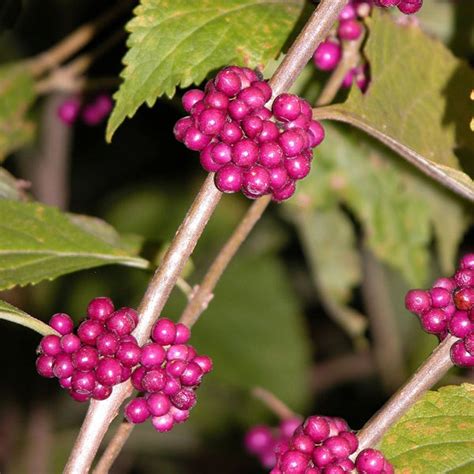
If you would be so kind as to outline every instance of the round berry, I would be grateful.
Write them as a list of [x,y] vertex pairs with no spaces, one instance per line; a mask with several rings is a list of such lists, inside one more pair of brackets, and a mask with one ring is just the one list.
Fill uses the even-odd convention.
[[119,337],[115,334],[111,332],[105,332],[98,336],[96,340],[96,347],[99,353],[104,356],[113,356],[117,351],[119,347],[120,343]]
[[214,147],[214,144],[210,144],[201,151],[200,156],[200,161],[201,165],[206,171],[210,172],[214,172],[220,169],[222,165],[214,161],[212,155],[212,151]]
[[213,363],[211,358],[207,356],[203,355],[200,355],[193,358],[193,362],[197,364],[202,370],[205,374],[211,372],[213,367]]
[[42,353],[50,356],[54,356],[62,352],[61,343],[61,339],[56,335],[45,335],[41,340],[39,348]]
[[126,406],[124,411],[125,417],[130,423],[137,424],[145,422],[150,416],[150,412],[149,410],[147,401],[141,397],[137,397],[129,402]]
[[187,131],[193,124],[193,120],[191,117],[187,116],[178,120],[174,126],[173,131],[175,138],[180,142],[184,142],[185,135]]
[[80,324],[77,330],[77,334],[80,339],[82,343],[90,345],[95,345],[98,337],[104,332],[104,328],[103,324],[98,321],[94,320],[86,320]]
[[151,336],[153,341],[163,346],[173,344],[176,336],[176,326],[174,322],[166,318],[161,318],[153,325]]
[[106,326],[108,330],[114,333],[119,336],[129,335],[136,327],[136,313],[130,308],[121,308],[110,315],[106,322]]
[[276,124],[269,120],[264,120],[262,126],[262,130],[257,138],[258,143],[275,142],[278,138],[280,134],[279,130]]
[[308,128],[309,146],[313,148],[317,146],[324,140],[325,134],[324,128],[322,126],[318,121],[311,120]]
[[305,156],[301,154],[293,158],[289,158],[285,160],[284,164],[288,174],[292,179],[298,180],[302,179],[308,175],[310,171],[311,167],[311,163]]
[[329,71],[334,69],[340,61],[342,54],[340,45],[330,40],[326,40],[320,44],[313,55],[313,62],[317,68],[323,71]]
[[357,449],[359,444],[357,436],[353,433],[348,431],[343,431],[338,435],[341,437],[345,439],[349,446],[350,450],[350,454],[354,453]]
[[210,135],[215,136],[219,134],[223,127],[225,122],[226,116],[225,112],[221,110],[213,108],[208,109],[203,111],[199,116],[197,122],[199,130],[206,135]]
[[72,376],[67,377],[58,379],[59,385],[63,388],[67,390],[71,389],[72,385]]
[[239,76],[231,70],[226,68],[220,71],[216,76],[214,80],[214,84],[216,89],[221,92],[225,94],[229,97],[232,97],[238,94],[242,87],[242,83]]
[[102,322],[106,320],[114,310],[114,305],[111,299],[107,297],[97,297],[90,301],[87,308],[87,312],[88,318]]
[[259,109],[264,106],[266,102],[265,97],[263,93],[260,89],[256,87],[251,86],[244,89],[238,94],[237,99],[245,103],[249,108],[251,110]]
[[188,149],[196,151],[200,151],[204,149],[211,141],[211,137],[203,133],[197,128],[194,126],[190,126],[185,133],[183,142]]
[[215,184],[218,189],[222,192],[227,193],[232,193],[240,191],[243,182],[243,178],[241,169],[237,166],[233,164],[228,164],[221,167],[217,172],[215,176]]
[[272,449],[274,442],[272,433],[269,427],[262,425],[257,425],[250,429],[246,434],[244,439],[244,443],[246,448],[248,452],[258,455]]
[[381,452],[374,449],[369,449],[364,450],[360,452],[356,459],[355,465],[358,473],[363,474],[381,474],[383,470],[385,460]]
[[71,397],[74,400],[78,402],[84,402],[89,400],[90,398],[90,394],[84,393],[79,393],[71,389],[68,392]]
[[181,410],[173,406],[171,406],[169,413],[170,414],[172,415],[174,422],[179,424],[184,422],[188,419],[190,415],[190,411],[188,410]]
[[277,202],[281,202],[290,198],[294,193],[296,188],[295,189],[295,184],[293,181],[289,181],[284,187],[277,189],[273,189],[272,199]]
[[172,415],[168,414],[162,416],[152,417],[152,424],[156,431],[161,432],[167,432],[171,430],[173,428],[174,422]]
[[289,177],[285,167],[283,166],[280,166],[272,168],[267,172],[269,172],[270,186],[273,191],[280,189],[288,183]]
[[405,299],[405,306],[407,310],[415,314],[420,315],[426,312],[431,306],[431,299],[430,295],[427,291],[415,289],[407,292]]
[[299,131],[295,130],[288,130],[280,134],[278,141],[284,153],[288,157],[292,157],[297,155],[301,153],[305,147],[304,139]]
[[50,327],[56,330],[59,334],[64,335],[68,334],[72,332],[74,328],[74,324],[70,316],[64,313],[55,313],[51,318],[49,322]]
[[57,114],[59,118],[64,124],[68,125],[72,125],[76,121],[78,117],[80,112],[81,106],[80,100],[77,98],[72,98],[63,101],[60,105],[57,110]]
[[299,97],[293,94],[284,93],[276,97],[272,105],[272,110],[274,115],[276,119],[284,122],[294,120],[301,114],[301,110],[300,101]]
[[339,23],[338,31],[338,35],[342,40],[353,41],[358,39],[361,35],[363,30],[362,26],[360,22],[354,19],[344,20]]
[[169,398],[165,395],[161,393],[155,393],[147,396],[147,404],[149,412],[154,416],[162,416],[166,414],[170,411],[171,405]]
[[263,107],[254,111],[253,110],[252,116],[258,117],[259,118],[263,121],[267,121],[272,119],[273,115],[271,111],[267,108]]
[[312,455],[312,460],[316,466],[322,468],[330,464],[335,460],[333,455],[327,447],[323,446],[318,446],[314,448]]
[[450,278],[443,277],[436,280],[433,285],[433,288],[442,288],[446,290],[451,293],[455,288],[456,286],[454,280]]
[[289,450],[281,456],[280,464],[280,468],[283,473],[292,474],[303,474],[307,467],[309,462],[309,458],[305,454],[295,450]]
[[430,290],[431,301],[432,307],[439,308],[443,308],[450,304],[451,300],[451,292],[443,288],[435,287]]
[[71,376],[74,372],[74,368],[71,356],[69,354],[61,353],[63,354],[58,354],[55,358],[53,366],[53,371],[54,375],[58,378],[66,378]]
[[119,347],[116,353],[116,357],[121,363],[125,367],[133,367],[139,362],[141,354],[141,350],[139,346],[132,342],[122,342]]
[[92,392],[92,398],[96,400],[103,400],[108,399],[112,392],[112,387],[106,386],[96,382],[95,386]]
[[432,334],[437,334],[441,333],[446,330],[448,321],[447,315],[443,310],[434,308],[436,309],[431,309],[422,315],[420,318],[421,323],[425,331]]
[[409,15],[409,14],[413,14],[419,11],[422,6],[423,0],[418,0],[416,1],[410,2],[406,1],[404,2],[400,2],[397,7],[401,13]]
[[[143,379],[147,372],[146,368],[145,368],[141,366],[135,369],[131,375],[131,382],[133,386],[136,390],[141,391],[145,390],[142,384]],[[151,390],[146,390],[149,391],[153,391]]]
[[181,390],[181,386],[180,382],[176,379],[172,377],[168,377],[166,381],[166,385],[163,389],[163,393],[170,396],[176,395]]
[[226,164],[230,162],[232,158],[232,150],[231,146],[227,144],[222,142],[218,142],[212,146],[211,153],[212,158],[214,162],[220,165]]
[[462,367],[466,367],[470,368],[474,367],[474,355],[469,352],[466,347],[463,341],[459,340],[454,343],[451,347],[450,351],[451,359],[455,365]]
[[141,355],[140,362],[144,367],[148,368],[152,368],[159,367],[165,359],[166,353],[162,346],[156,343],[148,343],[142,347],[142,351]]
[[233,120],[240,121],[249,114],[250,110],[251,110],[247,103],[239,99],[235,99],[230,102],[228,109],[228,114]]
[[225,123],[221,131],[219,136],[221,140],[225,143],[230,145],[236,143],[242,139],[243,135],[242,131],[238,124],[232,121]]
[[166,373],[171,376],[174,377],[180,377],[186,368],[187,364],[186,361],[182,360],[172,360],[166,364]]
[[257,165],[250,168],[243,176],[243,186],[247,191],[255,196],[260,196],[264,194],[268,191],[270,184],[270,179],[269,174],[265,168]]
[[262,81],[256,81],[252,82],[251,86],[259,89],[261,93],[262,93],[264,97],[265,103],[269,101],[272,96],[272,90],[268,83],[266,81],[260,80]]
[[72,333],[70,333],[61,337],[61,341],[60,342],[62,350],[66,353],[71,354],[75,352],[80,348],[82,344],[80,339],[79,338],[79,337]]
[[83,346],[76,351],[76,352],[72,354],[72,362],[75,368],[80,371],[89,371],[95,369],[99,361],[98,351],[92,347],[88,346]]
[[247,136],[247,137],[252,139],[257,137],[261,132],[263,128],[263,119],[255,115],[247,116],[242,120],[242,128]]
[[311,454],[314,447],[314,443],[312,439],[308,436],[304,434],[294,435],[291,441],[291,448],[301,452],[309,456]]
[[39,375],[48,378],[54,378],[55,374],[53,370],[53,364],[55,363],[55,359],[53,356],[45,355],[40,355],[36,360],[36,369]]
[[473,287],[474,285],[474,269],[462,269],[458,271],[457,271],[454,277],[457,286],[463,288],[469,287]]
[[90,395],[94,388],[96,383],[96,379],[93,372],[88,372],[74,371],[72,375],[71,386],[72,390],[80,394],[86,394]]
[[339,14],[339,19],[342,20],[347,20],[354,19],[357,17],[357,13],[355,7],[350,3],[344,7]]
[[179,324],[176,324],[176,334],[175,339],[173,343],[176,344],[184,344],[188,342],[191,336],[191,330],[185,325],[181,323],[177,323]]
[[185,388],[180,390],[170,398],[174,406],[182,410],[189,410],[195,405],[196,401],[196,396],[193,390]]
[[456,311],[453,315],[449,321],[448,325],[448,329],[451,334],[456,337],[463,338],[469,334],[474,328],[472,323],[466,311]]
[[207,93],[204,100],[205,104],[212,108],[217,109],[224,111],[228,108],[229,104],[229,99],[226,94],[215,90]]
[[180,380],[183,386],[196,386],[200,384],[204,373],[200,366],[194,362],[187,363],[187,365],[182,373],[181,372]]
[[100,360],[97,365],[96,372],[96,378],[102,385],[111,386],[118,384],[121,380],[122,376],[122,366],[119,361],[113,358],[107,357]]
[[333,455],[337,459],[343,459],[348,457],[351,450],[349,444],[345,439],[346,438],[336,435],[325,440],[323,444]]
[[468,311],[474,307],[474,287],[469,287],[465,288],[462,288],[456,291],[453,297],[454,303],[457,309],[464,311]]
[[189,113],[195,104],[200,101],[203,100],[205,95],[204,92],[198,89],[191,89],[184,94],[182,98],[182,103],[185,110]]
[[166,356],[167,360],[171,361],[173,360],[177,360],[186,361],[188,357],[188,346],[184,344],[176,344],[178,345],[173,345],[168,348]]
[[464,255],[461,259],[459,265],[461,269],[474,269],[474,253]]
[[[161,390],[166,386],[167,378],[165,371],[160,368],[152,369],[147,371],[141,376],[139,384],[137,382],[138,376],[141,374],[136,374],[132,375],[132,383],[133,383],[139,386],[144,390],[150,393],[157,392]],[[135,383],[133,382],[133,378],[135,378]]]
[[249,139],[242,139],[233,146],[232,153],[232,159],[235,164],[241,167],[247,167],[253,165],[257,161],[259,148],[257,144],[253,140]]
[[271,168],[280,165],[282,161],[284,154],[282,149],[278,143],[274,142],[267,142],[260,145],[259,152],[259,163],[266,168]]
[[322,417],[318,416],[309,416],[305,421],[303,425],[303,429],[304,433],[311,437],[315,443],[320,443],[327,439],[330,433],[330,426],[326,419]]

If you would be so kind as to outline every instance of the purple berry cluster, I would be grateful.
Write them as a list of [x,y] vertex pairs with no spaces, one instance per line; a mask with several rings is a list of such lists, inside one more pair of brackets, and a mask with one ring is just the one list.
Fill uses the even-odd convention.
[[128,421],[135,424],[142,423],[151,417],[151,423],[158,432],[166,432],[171,430],[175,424],[184,422],[188,419],[190,411],[196,402],[195,390],[199,387],[204,375],[212,370],[212,361],[208,356],[198,355],[195,349],[187,343],[190,338],[190,331],[188,327],[180,323],[176,324],[168,319],[160,318],[153,327],[151,336],[152,341],[146,344],[142,348],[138,366],[133,372],[131,378],[133,386],[144,394],[131,400],[125,407],[125,416]]
[[413,289],[408,292],[405,299],[406,308],[419,317],[423,329],[428,333],[437,335],[441,341],[449,334],[459,338],[451,347],[451,358],[453,363],[461,367],[474,367],[474,254],[467,254],[461,259],[456,273],[450,278],[441,278],[437,279],[430,290]]
[[229,66],[220,71],[215,78],[207,83],[204,91],[193,89],[183,95],[182,102],[185,109],[190,115],[179,120],[174,127],[175,137],[191,150],[200,151],[200,163],[207,172],[215,172],[215,185],[221,191],[227,193],[241,192],[248,198],[254,199],[270,193],[276,202],[284,201],[293,195],[296,181],[302,179],[309,173],[313,156],[313,148],[320,144],[324,137],[324,131],[319,122],[312,120],[312,110],[308,102],[293,94],[282,94],[274,100],[271,110],[266,105],[272,97],[272,88],[251,69]]
[[360,474],[393,474],[394,470],[392,466],[379,451],[372,449],[367,449],[360,452],[356,458],[355,463],[349,458],[358,450],[358,440],[344,419],[319,416],[310,416],[294,432],[289,441],[279,443],[275,450],[276,454],[276,464],[269,474],[342,474],[356,470]]
[[58,108],[57,113],[60,120],[65,124],[71,126],[80,118],[86,125],[93,126],[100,124],[110,113],[113,107],[112,98],[107,94],[100,94],[91,101],[83,105],[79,96],[64,100]]
[[413,14],[419,11],[423,4],[423,0],[373,0],[374,6],[385,7],[397,7],[400,12],[408,15]]
[[66,390],[74,400],[82,402],[90,399],[103,400],[110,396],[113,386],[125,381],[131,376],[132,368],[140,361],[141,351],[135,338],[130,334],[137,325],[138,316],[135,310],[126,307],[116,310],[111,299],[104,297],[97,297],[90,302],[87,309],[87,316],[74,333],[74,325],[70,316],[64,313],[57,313],[52,316],[48,324],[61,335],[48,335],[42,338],[38,348],[39,355],[36,361],[36,369],[41,376],[49,378],[58,378],[60,386]]
[[264,468],[270,469],[274,467],[276,463],[276,451],[280,449],[280,445],[286,446],[297,428],[301,425],[301,419],[297,417],[292,417],[281,421],[278,427],[272,428],[266,425],[258,425],[251,428],[246,434],[244,441],[246,449],[249,453],[257,457]]

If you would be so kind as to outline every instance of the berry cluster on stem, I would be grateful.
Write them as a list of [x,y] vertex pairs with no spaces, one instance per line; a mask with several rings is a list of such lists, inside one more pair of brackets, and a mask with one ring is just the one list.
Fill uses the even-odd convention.
[[93,126],[101,124],[110,113],[113,107],[112,98],[107,94],[100,94],[87,103],[83,105],[80,97],[76,96],[63,101],[58,108],[57,113],[60,120],[66,125],[71,126],[80,118],[85,125]]
[[319,122],[312,120],[312,111],[309,103],[295,95],[283,94],[276,97],[270,110],[266,105],[272,97],[272,90],[269,84],[263,80],[252,69],[229,66],[218,73],[215,78],[207,83],[204,91],[193,89],[185,93],[182,99],[183,106],[190,115],[179,120],[174,127],[175,137],[191,150],[199,151],[201,164],[206,171],[215,173],[215,185],[221,192],[232,193],[241,191],[247,198],[254,199],[270,193],[274,201],[284,201],[293,195],[296,181],[304,178],[309,173],[313,156],[313,148],[320,144],[324,137],[324,131]]
[[458,269],[451,278],[440,278],[434,282],[433,286],[428,290],[415,289],[408,292],[405,299],[405,304],[407,309],[418,316],[423,329],[428,333],[437,335],[441,341],[449,334],[460,339],[451,346],[451,358],[453,363],[461,367],[474,367],[474,254],[467,254],[460,260]]

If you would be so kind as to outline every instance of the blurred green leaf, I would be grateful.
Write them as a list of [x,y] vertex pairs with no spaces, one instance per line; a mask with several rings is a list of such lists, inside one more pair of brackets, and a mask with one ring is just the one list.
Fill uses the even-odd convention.
[[418,474],[422,473],[439,474],[453,473],[460,474],[471,474],[474,470],[474,385],[464,384],[460,386],[446,386],[437,391],[429,392],[407,412],[401,420],[393,426],[385,436],[380,447],[384,454],[394,466],[398,474]]
[[33,138],[34,130],[34,125],[26,117],[26,113],[36,97],[34,86],[34,81],[27,67],[16,63],[12,63],[0,67],[0,163],[5,159],[7,155],[29,142]]
[[0,199],[21,200],[25,200],[25,195],[18,180],[6,170],[0,166]]
[[205,420],[206,416],[214,418],[215,411],[227,413],[227,417],[247,418],[249,414],[242,410],[236,413],[235,404],[229,403],[229,399],[242,402],[239,392],[246,391],[257,385],[262,386],[274,393],[296,411],[303,409],[309,398],[309,376],[310,360],[308,335],[299,312],[296,299],[290,288],[285,270],[273,256],[256,257],[246,256],[235,260],[223,276],[216,288],[215,297],[193,330],[192,343],[199,351],[211,356],[214,361],[214,370],[209,379],[209,388],[206,392],[206,398],[215,386],[216,393],[211,402],[205,402],[209,410],[202,409],[192,415],[205,424],[220,422],[220,420]]
[[367,243],[378,258],[399,270],[412,285],[423,285],[428,274],[429,246],[434,233],[437,240],[440,258],[447,273],[453,270],[453,258],[467,224],[464,202],[445,189],[406,164],[390,151],[354,130],[340,129],[328,124],[326,138],[316,151],[313,172],[299,186],[299,193],[287,205],[312,206],[317,209],[332,207],[338,200],[348,207],[362,224]]
[[44,279],[52,279],[64,274],[88,268],[114,263],[142,268],[146,268],[148,264],[146,260],[132,256],[121,248],[116,247],[74,225],[68,217],[60,213],[57,209],[34,203],[24,203],[7,200],[0,200],[0,215],[2,219],[0,225],[0,289],[7,289],[17,285],[35,284]]
[[469,96],[474,80],[474,74],[467,64],[454,57],[441,43],[427,35],[414,25],[403,26],[394,22],[390,16],[375,10],[373,18],[369,20],[369,37],[365,49],[371,70],[371,83],[367,92],[363,95],[358,88],[353,88],[346,102],[323,108],[316,112],[318,116],[348,122],[374,136],[396,151],[429,175],[467,197],[474,198],[474,185],[471,179],[459,170],[459,164],[454,152],[457,147],[474,150],[474,134],[469,132],[469,124],[472,114]]
[[33,330],[39,333],[44,336],[50,334],[57,334],[55,330],[43,322],[33,317],[19,309],[9,304],[4,301],[0,300],[0,319],[5,320],[24,326]]
[[202,82],[209,72],[230,64],[244,65],[250,67],[262,66],[269,60],[277,56],[303,11],[305,1],[299,0],[156,0],[142,0],[136,9],[134,18],[127,24],[127,29],[131,34],[128,41],[129,50],[124,59],[125,68],[122,73],[124,81],[115,95],[116,104],[107,126],[107,140],[111,139],[114,132],[127,116],[131,118],[144,102],[151,107],[159,96],[165,94],[172,98],[177,86],[184,87]]

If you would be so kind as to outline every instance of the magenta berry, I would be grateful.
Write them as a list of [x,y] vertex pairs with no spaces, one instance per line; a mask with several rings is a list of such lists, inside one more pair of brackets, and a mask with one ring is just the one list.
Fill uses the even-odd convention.
[[159,393],[155,393],[147,396],[147,403],[148,409],[152,416],[162,416],[168,413],[171,407],[171,403],[169,399],[166,395]]
[[96,400],[104,400],[108,398],[111,394],[113,389],[111,387],[103,385],[97,382],[96,382],[95,386],[92,392],[91,397]]
[[116,353],[116,357],[124,367],[128,367],[130,368],[135,366],[140,360],[141,355],[141,351],[140,347],[136,344],[132,342],[122,342],[119,347]]
[[199,130],[203,133],[207,135],[218,135],[222,129],[225,122],[225,113],[221,110],[214,108],[209,108],[201,113],[197,121]]
[[129,335],[132,332],[136,325],[135,319],[133,314],[129,310],[129,308],[121,308],[110,315],[106,322],[106,326],[108,330],[114,333],[119,336]]
[[348,457],[350,453],[350,447],[348,442],[341,436],[337,435],[329,438],[324,441],[323,446],[327,448],[336,459],[343,459]]
[[213,367],[213,363],[211,358],[207,356],[203,355],[199,355],[193,358],[193,362],[197,364],[200,367],[204,374],[211,372]]
[[235,122],[231,121],[225,123],[220,133],[220,137],[223,142],[229,144],[233,144],[241,140],[243,136],[240,126]]
[[184,142],[185,136],[187,131],[193,124],[193,120],[191,117],[187,116],[187,117],[182,118],[177,121],[173,129],[173,133],[174,133],[176,139],[181,142]]
[[317,446],[313,451],[312,455],[312,459],[314,463],[317,467],[322,468],[329,465],[335,460],[334,456],[328,448],[324,446]]
[[83,346],[72,354],[72,361],[73,365],[77,370],[82,371],[88,371],[92,370],[96,368],[99,361],[98,351],[92,347],[88,346]]
[[107,297],[99,297],[92,299],[87,308],[87,314],[89,318],[95,320],[99,321],[103,323],[110,315],[114,310],[114,305],[111,299]]
[[280,202],[288,199],[294,194],[295,190],[295,186],[294,182],[290,181],[285,186],[278,189],[274,189],[272,197],[274,201]]
[[56,356],[52,368],[55,377],[59,378],[59,379],[63,378],[67,378],[71,376],[74,371],[74,367],[71,356],[69,354],[61,353]]
[[122,374],[122,367],[119,361],[113,358],[107,357],[100,360],[97,365],[96,372],[96,376],[98,381],[102,384],[106,386],[112,386],[117,384],[120,382]]
[[90,398],[90,394],[85,393],[81,393],[77,392],[72,389],[71,388],[68,392],[71,397],[74,400],[81,403],[89,400]]
[[246,449],[251,453],[256,454],[260,454],[266,451],[271,449],[273,445],[273,438],[271,430],[266,426],[262,425],[258,425],[249,430],[246,435],[244,441]]
[[302,179],[309,174],[311,167],[310,161],[303,155],[298,155],[294,157],[286,159],[284,163],[285,168],[287,172],[290,177],[297,180]]
[[259,149],[257,145],[253,140],[247,139],[242,139],[233,146],[232,153],[232,162],[240,167],[247,167],[253,165],[257,161],[258,157],[258,153]]
[[279,426],[281,432],[284,437],[289,438],[290,438],[301,425],[302,424],[302,420],[300,418],[296,417],[293,417],[282,420]]
[[383,470],[385,460],[382,454],[378,451],[374,449],[366,449],[361,451],[357,457],[355,463],[358,473],[363,474],[381,474]]
[[153,393],[157,392],[165,387],[167,382],[167,378],[166,374],[163,369],[159,368],[153,369],[144,372],[142,376],[141,373],[134,373],[132,376],[132,382],[134,386],[138,387],[139,390],[145,390],[146,392]]
[[80,348],[82,343],[79,337],[74,334],[70,333],[61,337],[61,339],[60,343],[62,351],[66,353],[71,354],[75,352]]
[[451,334],[456,337],[463,338],[470,334],[474,328],[474,325],[471,321],[466,311],[456,311],[452,316],[448,324],[448,329]]
[[176,334],[174,344],[183,344],[188,342],[191,336],[191,332],[189,328],[183,324],[182,323],[178,323],[177,325],[176,323]]
[[342,55],[340,45],[330,40],[326,40],[318,46],[313,56],[313,62],[317,68],[323,71],[328,71],[332,70],[336,67],[340,60]]
[[272,95],[272,90],[268,83],[265,81],[255,81],[251,84],[252,86],[253,87],[258,88],[263,95],[265,102],[265,103],[269,101]]
[[269,174],[270,186],[273,191],[278,190],[284,187],[288,183],[289,177],[285,167],[283,166],[280,166],[269,169]]
[[470,253],[463,256],[460,261],[460,265],[459,265],[461,269],[474,269],[474,253]]
[[52,378],[56,376],[53,369],[53,365],[55,362],[54,356],[44,355],[40,355],[36,361],[36,369],[38,373],[42,376],[48,378]]
[[250,86],[250,87],[244,89],[238,94],[237,99],[245,103],[251,111],[252,110],[259,109],[264,106],[265,102],[266,102],[265,97],[262,91],[257,87]]
[[453,363],[461,367],[467,367],[471,368],[474,367],[474,355],[468,351],[466,345],[462,340],[457,340],[451,347],[450,353]]
[[464,337],[464,345],[468,353],[469,352],[473,357],[474,355],[474,332],[472,332]]
[[166,366],[166,373],[171,376],[175,378],[179,378],[184,371],[186,369],[187,365],[186,361],[182,360],[177,360],[177,359],[169,362]]
[[354,19],[350,19],[348,20],[344,20],[339,23],[338,32],[338,36],[343,40],[352,41],[357,40],[361,36],[363,29],[361,23]]
[[218,142],[212,146],[211,155],[213,162],[219,165],[223,165],[230,162],[232,158],[232,147],[227,144],[222,142]]
[[96,382],[96,378],[92,372],[82,372],[77,370],[72,373],[71,386],[72,390],[79,394],[85,394],[90,395],[95,387]]
[[156,343],[149,343],[142,347],[140,362],[144,367],[149,368],[154,368],[159,367],[166,357],[166,353],[162,346]]
[[256,196],[260,196],[266,193],[269,188],[270,184],[270,178],[269,174],[264,167],[256,165],[256,166],[251,167],[248,171],[244,173],[243,180],[243,185],[248,192]]
[[176,395],[181,389],[181,385],[179,381],[176,379],[172,377],[168,377],[166,381],[165,387],[163,388],[163,392],[167,395],[172,396]]
[[282,149],[284,153],[287,157],[293,157],[299,154],[304,150],[305,146],[304,140],[302,134],[295,130],[287,130],[282,133],[279,137],[278,142]]
[[72,332],[74,327],[74,324],[70,316],[64,313],[56,313],[50,318],[49,325],[59,333],[62,335],[65,335]]
[[407,294],[405,298],[405,305],[407,309],[411,312],[415,314],[420,315],[427,311],[431,305],[431,298],[428,292],[421,290],[410,290]]
[[432,307],[437,308],[443,308],[450,304],[451,300],[451,292],[443,288],[435,287],[430,290],[431,301]]
[[100,354],[104,356],[113,356],[117,351],[119,347],[120,342],[119,337],[115,334],[111,332],[105,332],[97,337],[96,342],[96,347]]
[[217,90],[223,93],[229,97],[232,97],[238,94],[242,87],[242,83],[240,77],[236,73],[229,69],[224,69],[219,72],[214,80],[214,84]]
[[274,142],[268,142],[261,144],[259,152],[259,162],[263,167],[268,168],[272,168],[281,164],[284,154],[282,149],[278,143]]
[[170,398],[172,402],[178,409],[185,410],[189,410],[195,405],[196,401],[196,396],[193,390],[185,388],[183,388]]
[[160,318],[153,326],[151,336],[154,342],[163,345],[169,345],[174,343],[176,336],[176,326],[174,322],[168,319],[164,318]]
[[39,346],[40,350],[43,354],[51,356],[55,356],[62,351],[61,344],[61,339],[56,335],[48,335],[43,337],[41,341]]
[[57,114],[60,120],[65,124],[70,126],[75,123],[78,118],[80,113],[81,104],[79,98],[72,98],[63,101],[61,105],[58,107]]
[[189,362],[180,376],[180,380],[183,386],[196,386],[200,384],[204,373],[200,366],[193,362]]
[[104,326],[99,321],[93,320],[85,320],[79,327],[77,330],[77,334],[80,339],[82,343],[90,345],[95,345],[97,339],[104,331]]
[[306,434],[312,438],[315,443],[320,443],[327,439],[330,433],[330,428],[329,424],[325,418],[318,416],[311,416],[304,421],[303,429]]
[[350,454],[354,453],[357,449],[359,444],[358,441],[357,436],[353,433],[349,431],[343,431],[338,435],[341,437],[345,439],[345,440],[348,444],[350,452]]
[[441,333],[446,329],[448,321],[447,315],[443,310],[439,309],[431,309],[422,315],[420,318],[421,323],[425,331],[432,334],[437,334]]
[[196,103],[204,99],[205,95],[201,90],[197,89],[191,89],[184,94],[182,98],[182,103],[185,110],[190,114],[191,110]]
[[283,473],[294,474],[303,474],[308,466],[309,457],[299,451],[293,450],[288,450],[282,457],[280,463],[280,468]]
[[139,391],[143,391],[144,387],[142,386],[142,382],[144,377],[147,373],[147,369],[145,367],[141,366],[136,368],[133,372],[131,376],[131,382],[134,388]]
[[252,139],[257,137],[261,132],[263,128],[263,119],[255,115],[247,116],[242,120],[241,126],[247,137]]
[[225,111],[228,107],[230,102],[228,97],[224,93],[217,91],[208,92],[204,100],[205,104],[210,107],[216,109]]
[[456,308],[463,311],[467,311],[471,310],[474,306],[474,286],[462,288],[455,292],[453,297]]
[[[241,189],[243,182],[243,177],[241,169],[237,166],[232,164],[227,164],[218,170],[215,176],[215,183],[217,188],[222,192],[227,193],[231,193],[239,191]],[[244,155],[238,155],[241,157]]]
[[264,120],[262,124],[262,130],[258,136],[257,140],[260,144],[268,142],[274,142],[278,139],[280,132],[276,124],[269,120]]
[[179,424],[184,422],[188,419],[190,415],[190,411],[188,410],[181,410],[173,406],[171,406],[169,413],[173,418],[174,422]]
[[149,418],[151,414],[148,407],[148,404],[145,398],[137,397],[128,403],[125,408],[125,417],[130,423],[137,424],[145,422]]
[[169,414],[167,414],[162,416],[152,417],[152,424],[156,431],[161,432],[167,432],[171,430],[173,428],[174,422],[173,416]]
[[314,446],[314,441],[308,436],[304,434],[299,434],[292,437],[291,444],[292,448],[310,456],[313,450]]
[[212,155],[212,151],[214,147],[214,144],[209,144],[201,151],[200,156],[200,161],[201,165],[206,171],[210,172],[214,172],[220,169],[222,165],[214,161]]
[[203,133],[197,128],[195,126],[191,126],[186,130],[183,141],[186,147],[192,150],[197,151],[203,150],[211,141],[211,137]]
[[284,121],[289,121],[294,120],[300,115],[301,111],[300,100],[298,96],[292,94],[284,93],[276,98],[272,105],[272,109],[273,113],[277,120]]

